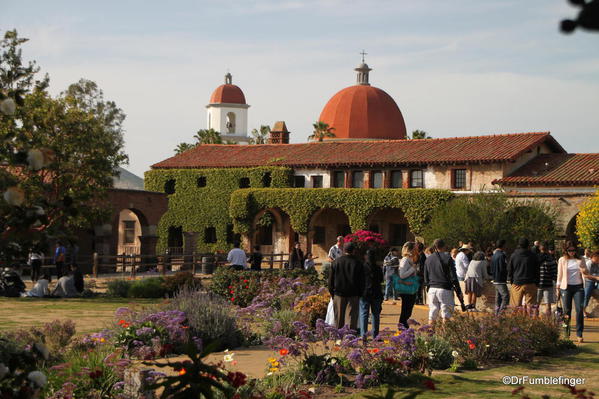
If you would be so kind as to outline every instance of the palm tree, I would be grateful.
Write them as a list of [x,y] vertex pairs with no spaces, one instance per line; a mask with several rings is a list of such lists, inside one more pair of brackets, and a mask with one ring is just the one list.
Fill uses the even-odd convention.
[[208,129],[202,129],[198,131],[194,137],[197,140],[198,144],[222,144],[223,142],[220,133],[216,131],[212,128]]
[[330,127],[327,123],[320,121],[313,124],[314,129],[313,134],[308,137],[309,140],[313,140],[317,141],[322,142],[324,138],[333,138],[337,136],[333,133],[334,127]]
[[428,139],[432,138],[432,137],[428,135],[425,131],[421,130],[414,130],[412,133],[411,137],[408,138],[413,139]]
[[259,130],[257,129],[253,129],[251,133],[253,137],[249,140],[250,145],[251,144],[266,144],[270,130],[270,126],[266,125],[261,125]]
[[192,144],[184,142],[178,144],[174,151],[178,155],[190,149],[195,148],[197,144]]

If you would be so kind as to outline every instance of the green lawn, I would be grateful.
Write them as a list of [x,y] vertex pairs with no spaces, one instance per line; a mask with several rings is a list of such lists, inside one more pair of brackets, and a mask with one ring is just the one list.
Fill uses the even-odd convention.
[[[517,398],[521,396],[512,396],[511,392],[520,385],[503,385],[502,376],[521,376],[538,377],[551,376],[580,377],[585,378],[585,384],[576,387],[599,392],[599,343],[581,345],[578,349],[558,357],[537,357],[532,363],[517,363],[488,368],[483,370],[455,373],[437,372],[433,374],[432,378],[436,385],[436,391],[428,390],[424,387],[396,388],[394,399],[409,398],[414,394],[423,391],[415,397],[420,399],[439,398]],[[524,384],[526,393],[533,399],[539,398],[543,395],[548,395],[552,398],[573,398],[565,387],[558,385],[534,385]],[[372,395],[379,395],[383,398],[387,388],[379,388],[363,393],[346,396],[347,399],[357,399]]]
[[8,298],[0,297],[0,330],[11,329],[39,325],[57,319],[70,319],[75,322],[78,334],[93,332],[100,330],[113,320],[115,310],[120,307],[136,307],[145,306],[162,302],[162,299],[135,299],[102,297],[86,298],[53,299],[39,298]]

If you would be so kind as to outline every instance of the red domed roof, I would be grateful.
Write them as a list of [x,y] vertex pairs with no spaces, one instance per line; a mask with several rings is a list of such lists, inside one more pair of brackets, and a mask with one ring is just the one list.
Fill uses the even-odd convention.
[[245,96],[241,89],[237,86],[232,84],[223,84],[215,89],[211,96],[210,101],[211,104],[219,103],[242,104],[246,104]]
[[401,112],[392,97],[382,90],[366,84],[360,84],[345,88],[332,97],[321,112],[319,120],[334,128],[335,139],[406,139],[406,126]]

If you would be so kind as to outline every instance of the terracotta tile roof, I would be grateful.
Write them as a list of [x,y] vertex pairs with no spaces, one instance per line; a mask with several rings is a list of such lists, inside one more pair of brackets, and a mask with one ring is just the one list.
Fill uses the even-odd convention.
[[214,168],[267,166],[324,167],[406,165],[492,163],[513,161],[527,151],[545,142],[556,152],[566,152],[548,132],[527,133],[418,140],[330,141],[299,144],[267,145],[202,145],[153,165],[152,168]]
[[599,185],[599,153],[592,154],[543,154],[538,156],[517,170],[507,177],[493,181],[493,184],[498,184],[506,186],[524,185],[527,186],[568,186],[572,185],[581,186],[592,186]]

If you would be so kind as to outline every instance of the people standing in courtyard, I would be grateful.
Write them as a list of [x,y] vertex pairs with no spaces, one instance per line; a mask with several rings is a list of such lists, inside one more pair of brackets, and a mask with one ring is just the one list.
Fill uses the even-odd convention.
[[[599,289],[599,280],[595,279],[587,278],[585,280],[585,294],[584,301],[585,317],[590,317],[590,314],[587,313],[586,310],[592,296],[594,290]],[[589,266],[587,266],[587,271],[588,269],[590,275],[599,278],[599,251],[593,251],[589,257],[591,261]]]
[[394,304],[397,297],[393,283],[393,276],[398,274],[399,262],[398,252],[396,248],[391,248],[390,252],[387,255],[384,260],[383,264],[385,280],[385,287],[384,300],[387,301],[391,298]]
[[375,250],[368,250],[365,255],[364,268],[364,290],[360,300],[360,314],[359,318],[360,322],[360,333],[363,339],[367,338],[369,317],[371,313],[372,321],[372,336],[374,340],[379,334],[380,322],[380,316],[382,309],[383,296],[382,285],[384,277],[382,268],[376,264],[375,254]]
[[471,253],[473,248],[468,244],[464,244],[458,249],[459,251],[456,256],[455,261],[455,267],[461,290],[464,291],[465,289],[465,275],[467,271],[470,260],[469,254]]
[[240,248],[240,242],[234,242],[234,248],[229,252],[227,256],[227,260],[230,265],[230,267],[234,270],[240,271],[245,269],[247,264],[247,257],[245,252]]
[[590,275],[585,263],[578,255],[578,249],[574,243],[570,242],[566,242],[564,254],[558,261],[558,270],[556,286],[560,291],[567,332],[569,335],[569,328],[572,315],[572,302],[574,302],[576,313],[576,334],[579,343],[583,343],[584,317],[584,288],[583,283],[584,279],[599,281],[599,277]]
[[28,258],[28,263],[31,268],[31,281],[36,282],[40,276],[43,257],[43,253],[35,248],[30,251]]
[[53,260],[56,270],[57,277],[58,279],[63,276],[66,257],[66,249],[61,241],[56,242],[56,246]]
[[289,265],[290,269],[303,269],[305,258],[304,254],[301,248],[301,244],[298,242],[296,242],[292,251],[290,255],[289,261]]
[[557,262],[554,256],[549,253],[549,244],[546,240],[540,243],[538,257],[539,255],[540,271],[539,284],[537,294],[537,301],[539,305],[539,309],[544,304],[546,305],[545,314],[548,317],[552,316],[551,305],[556,302],[555,295],[555,286],[557,278]]
[[495,312],[498,314],[506,309],[509,303],[509,291],[507,285],[507,256],[504,250],[506,241],[502,239],[497,241],[495,251],[494,249],[491,264],[491,272],[493,284],[496,292],[495,303]]
[[255,271],[260,271],[263,259],[263,255],[260,250],[260,246],[259,245],[255,245],[254,247],[254,251],[250,254],[249,260],[250,266],[250,270]]
[[401,304],[401,311],[399,320],[399,324],[405,326],[403,327],[408,328],[408,321],[411,317],[416,300],[416,297],[420,284],[418,276],[418,269],[413,260],[416,244],[413,242],[406,242],[402,248],[401,258],[398,270],[399,279],[397,280],[400,284],[398,287],[400,292]]
[[[435,249],[431,250],[431,248],[427,248],[428,251],[425,252],[425,247],[423,242],[417,241],[414,253],[414,263],[418,271],[418,276],[421,282],[423,281],[424,266],[426,259]],[[416,304],[423,305],[425,302],[425,295],[426,297],[425,287],[421,284],[416,296]],[[428,254],[425,253],[428,252]]]
[[484,281],[491,279],[487,272],[488,264],[484,252],[479,251],[474,254],[473,259],[469,264],[465,277],[465,292],[468,296],[468,302],[467,309],[470,311],[476,311],[476,306],[477,298],[481,296],[484,286]]
[[338,236],[337,239],[336,244],[332,246],[329,250],[328,254],[328,258],[329,262],[333,262],[338,258],[343,255],[344,237],[342,236]]
[[454,290],[459,298],[464,299],[460,288],[453,259],[446,251],[443,239],[437,239],[434,243],[435,253],[427,258],[425,263],[424,278],[423,284],[428,287],[427,301],[429,305],[429,323],[436,321],[440,313],[442,320],[446,320],[451,317],[455,306],[454,295]]
[[529,249],[529,240],[525,238],[520,238],[518,242],[518,247],[509,258],[507,270],[507,280],[511,285],[511,290],[510,295],[512,307],[521,307],[524,299],[524,309],[531,314],[536,313],[537,299],[537,289],[539,282],[539,257]]
[[334,303],[335,326],[340,329],[347,324],[354,330],[358,329],[359,307],[359,299],[363,295],[364,287],[364,269],[362,261],[354,255],[355,247],[354,243],[346,243],[344,246],[344,254],[333,262],[328,280],[328,288]]

